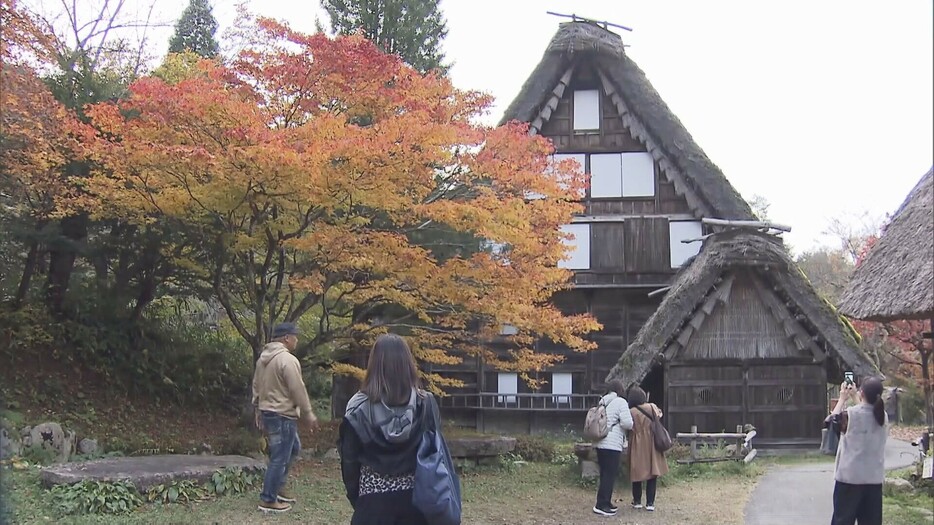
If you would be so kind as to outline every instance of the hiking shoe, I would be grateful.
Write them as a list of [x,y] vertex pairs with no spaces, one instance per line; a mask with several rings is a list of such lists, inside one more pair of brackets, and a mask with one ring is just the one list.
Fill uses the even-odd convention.
[[293,504],[297,501],[291,493],[284,489],[280,490],[277,496],[277,501],[279,502]]
[[645,508],[646,511],[654,512],[656,510],[654,504],[647,504]]
[[642,509],[643,507],[641,503],[642,502],[633,502],[632,501],[631,506],[633,509]]
[[603,509],[596,506],[594,506],[592,510],[596,514],[604,516],[613,516],[616,514],[616,510],[612,509]]
[[292,509],[292,507],[290,504],[277,501],[275,502],[268,502],[262,501],[258,506],[259,510],[265,513],[281,513],[286,512]]

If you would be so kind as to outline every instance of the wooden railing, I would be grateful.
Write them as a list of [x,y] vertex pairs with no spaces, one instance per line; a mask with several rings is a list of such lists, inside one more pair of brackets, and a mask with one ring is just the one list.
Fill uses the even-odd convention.
[[484,393],[461,393],[449,394],[439,398],[441,407],[458,409],[496,410],[551,411],[586,411],[599,402],[601,396],[592,394],[561,394],[539,393],[525,393],[507,394],[483,392]]

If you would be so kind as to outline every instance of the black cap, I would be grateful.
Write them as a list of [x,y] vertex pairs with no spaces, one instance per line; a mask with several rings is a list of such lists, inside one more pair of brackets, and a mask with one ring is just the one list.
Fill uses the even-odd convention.
[[273,339],[277,339],[289,335],[300,335],[297,325],[294,323],[280,323],[274,326],[272,337]]

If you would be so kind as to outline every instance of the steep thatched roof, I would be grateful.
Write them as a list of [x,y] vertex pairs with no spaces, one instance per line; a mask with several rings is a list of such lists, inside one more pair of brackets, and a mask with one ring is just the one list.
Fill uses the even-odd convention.
[[638,66],[626,55],[619,35],[588,22],[571,22],[562,24],[549,45],[542,59],[505,112],[502,122],[516,120],[531,123],[533,133],[540,129],[543,121],[547,121],[571,78],[574,68],[585,60],[596,68],[606,93],[612,99],[623,122],[635,137],[643,141],[679,192],[683,194],[698,215],[731,219],[752,219],[753,214],[749,206],[728,181],[720,170],[706,155],[661,98]]
[[731,231],[717,234],[705,240],[700,253],[676,277],[663,302],[642,328],[606,379],[622,379],[625,384],[642,381],[653,365],[666,359],[665,353],[681,334],[691,329],[689,322],[705,301],[730,279],[724,279],[732,270],[749,269],[781,300],[774,304],[790,322],[788,328],[799,348],[824,354],[831,366],[831,375],[838,375],[841,370],[851,370],[861,376],[879,374],[877,367],[858,347],[856,333],[828,302],[819,296],[778,239],[761,233]]
[[934,317],[934,167],[921,179],[895,214],[881,236],[851,277],[841,299],[841,311],[854,318],[881,321],[900,319],[929,319]]

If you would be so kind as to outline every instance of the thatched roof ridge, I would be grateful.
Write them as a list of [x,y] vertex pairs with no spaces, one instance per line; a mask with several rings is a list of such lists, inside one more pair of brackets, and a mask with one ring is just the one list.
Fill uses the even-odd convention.
[[854,272],[841,298],[841,311],[854,318],[878,321],[886,321],[898,319],[929,319],[934,317],[934,166],[920,180],[897,211],[875,244]]
[[646,138],[665,158],[660,162],[670,177],[676,171],[689,192],[703,201],[700,211],[702,215],[730,219],[750,219],[755,218],[750,207],[729,182],[720,170],[706,155],[680,121],[668,107],[640,69],[625,53],[622,41],[619,35],[588,22],[572,22],[562,24],[546,50],[541,60],[505,112],[502,123],[514,120],[532,122],[538,117],[564,75],[581,60],[589,59],[620,99],[617,109],[626,123],[630,115],[645,132]]
[[861,376],[880,374],[878,368],[858,347],[856,332],[813,287],[791,258],[781,241],[764,234],[749,232],[727,232],[714,235],[706,240],[701,251],[692,262],[680,271],[659,307],[642,328],[605,380],[620,379],[626,384],[642,381],[655,363],[661,362],[665,348],[677,336],[705,298],[715,289],[728,271],[741,268],[750,268],[772,285],[806,320],[805,326],[808,332],[818,337],[838,370],[851,370]]

